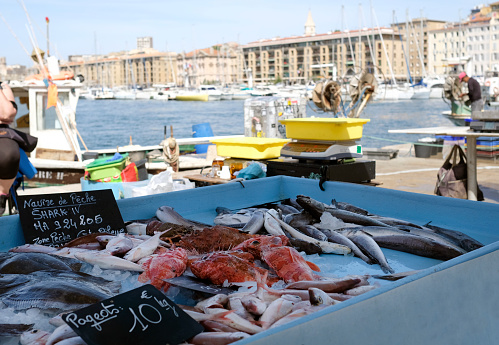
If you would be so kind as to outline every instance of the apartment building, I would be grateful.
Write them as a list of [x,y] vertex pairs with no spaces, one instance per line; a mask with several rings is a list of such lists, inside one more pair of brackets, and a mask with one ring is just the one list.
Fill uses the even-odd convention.
[[399,36],[403,45],[403,51],[404,57],[407,61],[408,68],[408,72],[413,80],[421,79],[423,77],[428,74],[428,70],[437,60],[432,60],[433,56],[429,54],[429,32],[435,30],[441,29],[445,27],[446,21],[432,20],[425,18],[416,18],[414,19],[392,24],[391,26]]
[[[406,68],[400,40],[392,28],[376,28],[348,31],[337,31],[320,34],[315,33],[315,25],[309,12],[305,26],[304,35],[283,38],[277,37],[270,39],[263,39],[247,44],[242,47],[246,72],[251,70],[253,79],[256,83],[270,83],[282,81],[291,84],[303,84],[311,80],[316,80],[322,78],[340,78],[357,72],[361,69],[365,69],[387,80],[404,78]],[[245,72],[245,81],[247,81],[249,73]]]
[[124,52],[114,53],[102,56],[84,55],[74,55],[69,57],[69,61],[60,67],[64,70],[68,69],[73,71],[75,75],[82,74],[85,79],[85,85],[98,87],[135,86],[150,87],[155,84],[160,84],[175,83],[177,79],[176,53],[170,52],[159,52],[151,48],[139,50],[139,49]]
[[428,59],[427,73],[430,75],[442,75],[454,72],[458,69],[462,69],[463,65],[467,64],[471,57],[470,57],[466,48],[467,39],[466,36],[466,27],[461,23],[448,23],[443,28],[429,31],[428,36]]
[[202,84],[211,84],[226,85],[241,82],[242,78],[243,63],[238,43],[231,42],[229,43],[219,44],[208,48],[200,49],[186,53],[181,53],[176,55],[177,76],[179,76],[178,85],[189,86],[198,86]]

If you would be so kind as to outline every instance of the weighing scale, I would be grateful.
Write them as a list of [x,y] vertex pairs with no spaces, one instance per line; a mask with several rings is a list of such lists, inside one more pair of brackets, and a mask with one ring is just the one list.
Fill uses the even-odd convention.
[[270,160],[267,164],[267,176],[273,176],[282,175],[298,177],[315,177],[320,176],[320,188],[324,181],[337,181],[359,183],[368,183],[375,178],[375,161],[358,161],[357,158],[362,158],[362,147],[359,140],[341,140],[331,141],[294,139],[282,147],[281,152],[281,159]]
[[295,158],[301,160],[333,160],[353,158],[362,158],[362,148],[359,141],[355,140],[328,141],[298,140],[293,140],[285,145],[281,150],[281,156]]

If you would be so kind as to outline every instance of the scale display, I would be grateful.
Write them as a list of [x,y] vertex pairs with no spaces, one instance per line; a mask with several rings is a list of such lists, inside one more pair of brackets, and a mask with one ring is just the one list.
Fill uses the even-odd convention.
[[319,142],[307,141],[302,141],[298,140],[287,143],[281,150],[281,156],[290,157],[301,159],[309,159],[332,160],[348,158],[358,158],[362,157],[362,150],[361,145],[354,141]]

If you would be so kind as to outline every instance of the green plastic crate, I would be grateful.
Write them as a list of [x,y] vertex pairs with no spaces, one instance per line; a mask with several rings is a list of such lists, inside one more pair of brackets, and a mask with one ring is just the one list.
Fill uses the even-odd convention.
[[126,162],[126,158],[129,156],[126,153],[121,159],[108,162],[107,161],[110,157],[99,158],[87,165],[85,170],[90,174],[90,180],[97,180],[101,179],[115,176],[120,175],[121,171],[125,168]]

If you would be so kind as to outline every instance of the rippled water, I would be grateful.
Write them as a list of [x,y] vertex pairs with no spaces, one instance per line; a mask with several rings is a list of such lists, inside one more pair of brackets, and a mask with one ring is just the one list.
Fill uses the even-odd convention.
[[[168,136],[172,124],[175,138],[192,137],[192,125],[209,122],[215,135],[225,135],[244,134],[244,101],[240,100],[212,102],[191,102],[143,100],[89,100],[81,99],[78,104],[77,113],[78,128],[89,149],[100,149],[128,145],[132,136],[133,144],[144,145],[157,145],[164,137],[164,126],[168,126]],[[361,117],[372,119],[364,126],[362,142],[363,147],[375,148],[415,141],[422,135],[389,134],[388,129],[397,129],[440,126],[453,126],[450,121],[441,115],[442,111],[448,110],[449,106],[441,99],[415,100],[389,102],[377,102],[369,103]],[[307,105],[307,115],[312,116],[331,117],[331,115],[316,113]]]

